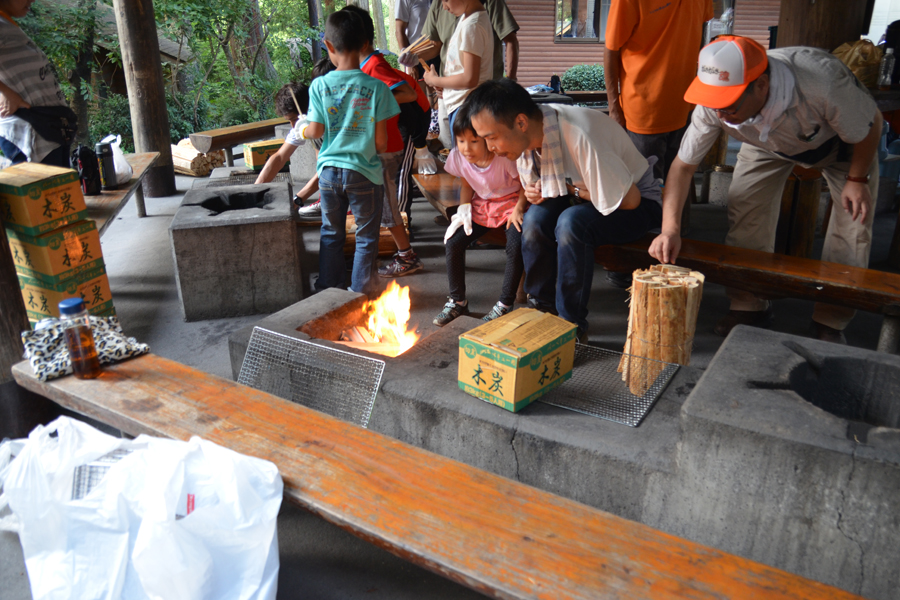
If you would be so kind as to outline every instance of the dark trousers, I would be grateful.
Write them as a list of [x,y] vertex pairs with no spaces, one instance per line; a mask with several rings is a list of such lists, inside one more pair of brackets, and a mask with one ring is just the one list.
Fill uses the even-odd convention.
[[[445,247],[450,293],[450,297],[456,301],[466,300],[465,269],[465,252],[471,242],[480,238],[488,232],[488,228],[473,222],[471,235],[466,235],[461,226],[446,243]],[[500,299],[503,304],[510,306],[514,305],[519,282],[522,276],[524,269],[522,253],[522,234],[513,226],[506,229],[506,264]]]
[[658,161],[654,166],[654,178],[665,181],[669,168],[677,155],[683,137],[687,128],[687,124],[683,127],[674,131],[657,134],[639,134],[626,129],[627,134],[638,150],[646,159],[656,155]]
[[642,198],[640,205],[632,210],[616,210],[605,217],[589,202],[581,203],[575,198],[565,196],[546,200],[540,204],[530,206],[524,217],[522,237],[522,249],[525,268],[525,291],[544,307],[555,308],[561,317],[583,328],[587,327],[588,304],[594,269],[594,250],[597,246],[633,242],[661,224],[662,212],[660,203]]
[[[69,150],[70,152],[70,145],[64,144],[52,151],[40,161],[43,164],[51,165],[66,168],[71,168]],[[0,137],[0,149],[5,157],[11,160],[14,164],[28,161],[27,156],[14,144],[4,138]]]

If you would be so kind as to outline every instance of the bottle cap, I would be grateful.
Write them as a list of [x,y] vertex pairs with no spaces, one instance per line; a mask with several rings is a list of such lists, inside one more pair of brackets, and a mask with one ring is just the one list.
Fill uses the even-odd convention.
[[70,298],[62,301],[58,305],[61,316],[75,315],[85,310],[84,301],[80,298]]
[[885,52],[885,54],[892,54],[894,51],[894,49],[892,48],[887,48]]

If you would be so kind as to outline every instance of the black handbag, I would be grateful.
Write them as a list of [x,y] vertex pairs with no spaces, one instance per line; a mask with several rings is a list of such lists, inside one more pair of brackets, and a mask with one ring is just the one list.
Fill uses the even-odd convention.
[[71,154],[71,165],[79,174],[81,187],[83,195],[88,196],[100,195],[101,191],[101,180],[99,168],[99,163],[95,152],[90,148],[80,144]]

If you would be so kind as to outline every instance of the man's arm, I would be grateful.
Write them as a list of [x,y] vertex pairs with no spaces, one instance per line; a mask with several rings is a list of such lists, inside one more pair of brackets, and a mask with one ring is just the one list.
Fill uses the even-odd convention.
[[681,246],[680,230],[682,210],[688,195],[689,185],[693,185],[693,175],[698,167],[684,162],[680,157],[676,157],[669,170],[664,190],[662,204],[663,212],[661,233],[653,240],[648,253],[662,263],[675,263]]
[[407,37],[406,30],[408,23],[399,19],[395,19],[395,37],[401,50],[409,46],[410,42]]
[[626,127],[626,121],[620,104],[619,89],[621,62],[621,51],[611,50],[607,48],[604,52],[604,74],[606,86],[609,110],[609,116],[613,118],[618,124],[624,128]]
[[[883,119],[880,111],[876,108],[871,129],[865,138],[853,146],[853,154],[848,175],[857,178],[864,178],[868,175],[882,132]],[[841,202],[845,211],[851,214],[854,221],[859,217],[861,223],[865,221],[872,206],[871,192],[867,183],[848,181],[844,184],[841,194]]]
[[515,31],[507,36],[502,40],[506,47],[506,66],[505,64],[506,77],[515,81],[517,77],[517,69],[519,57],[519,44],[516,33]]
[[19,108],[31,108],[29,104],[16,92],[1,81],[0,82],[0,117],[5,117],[13,115]]

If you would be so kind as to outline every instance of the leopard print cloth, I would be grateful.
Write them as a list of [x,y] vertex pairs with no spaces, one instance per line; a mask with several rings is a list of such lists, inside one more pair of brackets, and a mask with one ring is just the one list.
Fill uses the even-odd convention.
[[[35,374],[42,382],[73,373],[63,327],[58,319],[46,319],[38,323],[35,330],[25,331],[21,334],[25,349],[25,356],[29,360]],[[126,337],[116,317],[101,317],[89,316],[96,347],[101,365],[114,363],[149,352],[149,346],[138,342],[132,337]]]

